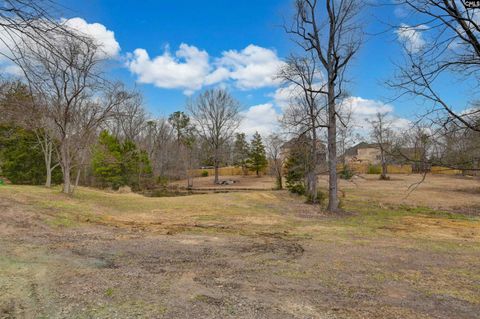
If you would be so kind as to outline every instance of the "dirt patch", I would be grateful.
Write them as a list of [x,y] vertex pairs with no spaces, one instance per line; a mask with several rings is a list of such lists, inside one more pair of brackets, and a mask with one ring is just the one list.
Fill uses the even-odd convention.
[[[479,221],[472,219],[441,214],[431,216],[419,213],[416,209],[395,209],[393,204],[377,205],[369,201],[362,202],[362,212],[335,217],[321,214],[318,210],[285,192],[204,195],[194,198],[171,198],[153,199],[130,194],[106,194],[80,189],[78,199],[65,199],[42,189],[37,197],[0,192],[0,317],[97,318],[352,318],[476,318],[480,312],[480,236]],[[50,220],[80,216],[92,207],[100,215],[98,219],[74,224],[53,224]],[[56,199],[56,206],[45,206],[40,200],[46,196]],[[352,205],[347,191],[346,205]],[[379,211],[369,215],[363,211]]]

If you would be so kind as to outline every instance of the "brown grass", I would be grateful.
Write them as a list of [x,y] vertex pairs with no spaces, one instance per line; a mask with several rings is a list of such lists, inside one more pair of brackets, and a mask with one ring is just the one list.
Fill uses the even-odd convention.
[[[348,213],[334,216],[304,203],[303,199],[283,191],[261,191],[208,194],[162,198],[149,198],[133,193],[117,194],[81,187],[73,198],[62,195],[58,189],[50,190],[40,187],[6,185],[0,188],[0,318],[359,318],[476,318],[480,311],[480,217],[454,213],[479,204],[476,193],[464,189],[475,189],[477,181],[447,176],[430,177],[405,200],[406,189],[419,176],[393,176],[392,181],[378,181],[375,176],[365,176],[351,182],[341,181],[343,206]],[[253,178],[247,180],[254,188],[269,181]]]

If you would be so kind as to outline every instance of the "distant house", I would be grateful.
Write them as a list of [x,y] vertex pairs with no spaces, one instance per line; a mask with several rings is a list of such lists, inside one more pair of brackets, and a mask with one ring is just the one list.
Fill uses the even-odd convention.
[[403,148],[394,149],[391,155],[394,164],[403,165],[407,164],[412,166],[412,171],[419,173],[431,170],[431,165],[429,164],[427,159],[427,155],[423,149],[414,147],[401,147]]
[[345,162],[349,164],[362,164],[362,163],[375,165],[380,164],[381,158],[381,153],[380,149],[377,144],[365,143],[367,142],[362,142],[346,150],[344,155],[345,157]]

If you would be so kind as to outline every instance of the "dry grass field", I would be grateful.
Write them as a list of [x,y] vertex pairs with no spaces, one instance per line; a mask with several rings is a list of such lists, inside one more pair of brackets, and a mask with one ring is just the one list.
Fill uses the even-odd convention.
[[[389,181],[379,181],[373,176],[363,176],[341,184],[343,213],[338,215],[325,214],[285,191],[262,190],[159,198],[149,198],[134,194],[120,194],[80,188],[73,198],[62,195],[57,188],[50,190],[40,187],[7,185],[0,187],[0,318],[474,318],[480,318],[480,181],[448,176],[430,176],[407,198],[408,186],[421,178],[417,175],[396,175]],[[268,188],[268,178],[248,177],[252,187]]]

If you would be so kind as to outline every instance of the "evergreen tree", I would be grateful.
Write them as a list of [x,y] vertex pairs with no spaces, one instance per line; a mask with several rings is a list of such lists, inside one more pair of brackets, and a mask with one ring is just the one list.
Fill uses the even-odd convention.
[[255,171],[257,176],[259,176],[259,172],[266,168],[268,164],[265,148],[260,135],[257,131],[253,136],[250,146],[250,149],[248,162],[248,166],[250,170]]
[[98,142],[94,150],[92,166],[93,166],[93,173],[102,187],[112,187],[113,189],[117,189],[125,184],[122,172],[122,148],[118,139],[104,130],[100,134]]
[[303,153],[299,148],[290,150],[290,151],[285,163],[285,167],[286,173],[285,178],[286,182],[286,186],[289,191],[296,194],[303,195],[305,194],[305,177],[306,169],[304,151]]
[[[46,178],[46,170],[42,151],[38,143],[36,135],[31,131],[16,126],[0,125],[0,175],[4,176],[15,184],[28,184],[39,185],[44,183]],[[60,170],[57,169],[52,172],[52,183],[60,183],[62,178]]]
[[243,174],[246,175],[246,172],[248,168],[249,151],[249,146],[244,133],[236,133],[234,145],[233,150],[233,157],[234,165],[242,168]]
[[182,144],[185,136],[189,134],[188,133],[190,126],[190,118],[185,113],[180,111],[176,111],[169,116],[168,121],[172,126],[175,131],[175,133],[177,140],[178,145]]
[[133,141],[127,140],[121,144],[118,139],[106,131],[104,131],[100,134],[98,143],[94,151],[92,164],[94,174],[102,187],[110,187],[117,189],[122,186],[128,185],[134,189],[142,189],[145,181],[148,181],[152,174],[152,170],[148,156],[146,152],[142,150],[138,150],[136,145]]

